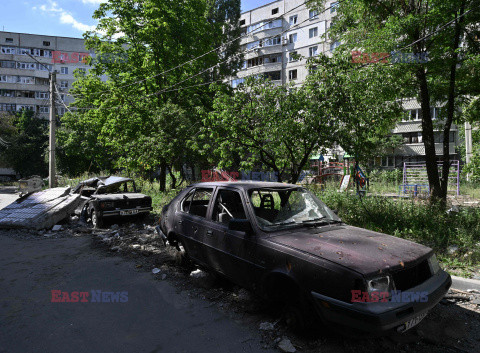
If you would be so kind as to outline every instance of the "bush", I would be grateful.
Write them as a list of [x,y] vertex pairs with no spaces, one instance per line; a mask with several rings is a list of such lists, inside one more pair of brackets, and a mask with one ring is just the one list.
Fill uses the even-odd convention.
[[[339,216],[348,224],[384,233],[411,240],[433,248],[445,265],[455,263],[455,267],[464,267],[475,266],[480,264],[480,235],[480,208],[461,208],[459,212],[447,212],[439,206],[432,205],[413,200],[399,200],[382,197],[366,197],[361,199],[354,195],[327,190],[322,192],[316,191],[317,195],[331,208],[339,211]],[[459,250],[453,253],[449,253],[448,248],[453,245],[458,246]]]

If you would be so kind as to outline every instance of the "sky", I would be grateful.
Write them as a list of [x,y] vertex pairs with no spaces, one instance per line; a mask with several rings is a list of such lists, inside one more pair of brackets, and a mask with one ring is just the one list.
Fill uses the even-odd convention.
[[[82,38],[84,32],[95,28],[96,22],[92,17],[93,12],[101,2],[105,2],[105,0],[0,0],[0,8],[3,15],[0,18],[0,30],[13,32],[37,34]],[[273,1],[274,0],[242,0],[242,12],[258,7]]]

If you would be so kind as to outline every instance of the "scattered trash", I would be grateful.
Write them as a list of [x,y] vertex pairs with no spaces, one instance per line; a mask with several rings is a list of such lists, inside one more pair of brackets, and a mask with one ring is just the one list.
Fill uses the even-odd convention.
[[251,300],[251,296],[250,292],[243,288],[238,291],[238,292],[234,294],[234,296],[237,301],[247,301]]
[[118,230],[120,228],[118,224],[115,224],[111,226],[110,229],[113,230]]
[[471,301],[472,304],[476,304],[476,305],[480,306],[480,298],[476,298]]
[[263,331],[271,331],[275,329],[275,325],[269,322],[263,322],[259,324],[259,329]]
[[161,279],[164,280],[166,279],[167,275],[166,274],[162,274]]
[[448,211],[447,209],[447,214],[458,213],[460,212],[459,207],[455,205],[453,205]]
[[452,255],[456,253],[459,249],[459,247],[455,245],[451,246],[449,246],[448,249],[447,248],[449,254]]
[[467,289],[466,292],[471,293],[479,293],[480,295],[480,291],[475,289]]
[[62,228],[62,225],[55,225],[52,227],[52,231],[54,231],[54,232],[62,230],[63,226]]
[[155,274],[157,274],[161,272],[161,270],[157,268],[153,268],[155,269],[152,269],[152,273]]
[[278,347],[282,352],[291,353],[297,352],[296,351],[296,349],[288,338],[284,338],[278,343]]
[[195,270],[190,273],[190,277],[198,279],[207,277],[207,273],[199,269]]

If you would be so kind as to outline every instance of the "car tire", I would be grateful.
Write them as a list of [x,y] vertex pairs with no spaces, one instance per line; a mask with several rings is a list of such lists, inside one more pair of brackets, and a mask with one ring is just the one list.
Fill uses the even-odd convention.
[[188,255],[183,244],[180,241],[178,245],[183,249],[177,252],[175,260],[177,265],[178,265],[190,272],[194,270],[195,266],[193,262]]
[[91,218],[92,224],[95,228],[99,228],[103,227],[103,219],[101,215],[100,216],[100,212],[95,209],[92,209],[91,214]]

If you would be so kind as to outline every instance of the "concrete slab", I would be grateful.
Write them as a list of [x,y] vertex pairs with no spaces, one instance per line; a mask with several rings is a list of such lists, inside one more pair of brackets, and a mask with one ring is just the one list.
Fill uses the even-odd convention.
[[58,222],[70,215],[74,213],[74,211],[79,204],[81,199],[79,194],[70,195],[70,188],[54,188],[35,193],[25,197],[20,198],[9,205],[0,210],[0,228],[26,228],[39,230],[40,229],[46,229],[50,228]]

